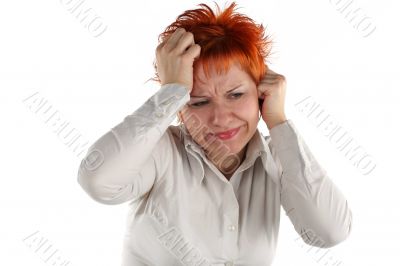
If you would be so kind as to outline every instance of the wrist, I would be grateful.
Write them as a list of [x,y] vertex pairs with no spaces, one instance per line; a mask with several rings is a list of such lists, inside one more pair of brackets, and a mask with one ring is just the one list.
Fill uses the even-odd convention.
[[268,128],[268,130],[272,129],[274,127],[287,121],[287,120],[286,116],[279,116],[281,117],[277,117],[266,119],[266,121],[265,122]]

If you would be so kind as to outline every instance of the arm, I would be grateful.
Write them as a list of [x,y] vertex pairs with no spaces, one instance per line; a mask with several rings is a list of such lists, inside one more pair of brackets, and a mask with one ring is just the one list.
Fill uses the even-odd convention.
[[347,238],[351,231],[352,217],[352,213],[344,196],[330,179],[325,170],[321,167],[312,154],[291,120],[287,120],[282,123],[276,125],[269,130],[271,139],[269,146],[280,173],[281,199],[281,203],[286,213],[289,217],[297,232],[307,244],[314,246],[326,248],[334,246]]
[[170,83],[164,85],[138,109],[101,137],[90,147],[79,167],[78,182],[87,193],[96,201],[106,204],[119,204],[141,196],[148,192],[156,181],[160,178],[168,165],[173,151],[173,141],[167,131],[168,126],[174,120],[176,113],[189,101],[189,90],[184,86],[177,83]]

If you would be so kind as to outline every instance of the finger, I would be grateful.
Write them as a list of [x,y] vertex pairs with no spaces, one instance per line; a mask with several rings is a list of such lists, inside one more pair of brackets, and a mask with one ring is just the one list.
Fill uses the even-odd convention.
[[281,74],[275,72],[271,70],[272,71],[267,72],[267,74],[263,77],[267,80],[273,80],[286,79],[284,78],[286,77]]
[[168,41],[174,34],[175,33],[170,33],[172,34],[167,35],[161,42],[160,44],[159,42],[158,49],[163,47],[164,46],[165,46]]
[[274,85],[279,84],[279,79],[272,79],[270,80],[264,80],[260,83],[268,86],[270,85]]
[[275,74],[279,74],[277,73],[271,69],[269,68],[268,67],[267,73]]
[[259,90],[258,93],[258,98],[263,99],[264,99],[265,96],[264,91]]
[[262,80],[260,82],[268,81],[269,80],[273,80],[277,78],[277,76],[273,74],[265,74],[267,75],[263,76]]
[[264,96],[268,91],[268,86],[264,86],[266,85],[264,83],[263,85],[258,87],[258,94],[259,98],[263,98],[263,94]]
[[265,83],[264,86],[260,86],[258,91],[260,92],[258,93],[262,94],[258,96],[266,95],[270,94],[271,90],[271,88],[270,90],[271,86],[265,86]]
[[186,52],[185,51],[185,56],[187,56],[192,59],[198,58],[200,54],[201,50],[201,46],[197,44],[193,44],[193,46],[192,44]]
[[260,83],[260,84],[264,84],[271,85],[277,83],[279,83],[279,79],[277,78],[267,78],[263,79]]
[[166,42],[165,47],[168,51],[170,51],[174,49],[182,36],[186,32],[185,29],[181,28],[178,28],[170,37]]
[[261,98],[262,100],[262,96],[263,94],[261,90],[257,90],[258,94],[258,98]]
[[177,49],[177,50],[179,54],[183,54],[190,46],[194,44],[194,37],[192,33],[190,32],[185,32],[181,37],[178,42],[175,49]]

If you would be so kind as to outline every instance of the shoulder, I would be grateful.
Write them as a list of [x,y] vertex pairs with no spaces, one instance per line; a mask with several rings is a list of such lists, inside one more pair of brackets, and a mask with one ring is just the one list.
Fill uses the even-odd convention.
[[171,144],[179,149],[180,148],[184,146],[184,139],[182,130],[179,126],[173,125],[169,125],[165,133],[166,136]]

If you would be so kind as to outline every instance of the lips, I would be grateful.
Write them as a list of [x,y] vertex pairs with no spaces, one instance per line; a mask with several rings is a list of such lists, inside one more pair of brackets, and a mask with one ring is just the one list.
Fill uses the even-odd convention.
[[215,136],[222,140],[227,140],[233,138],[238,132],[240,128],[240,127],[236,128],[226,131],[217,133],[215,133]]

